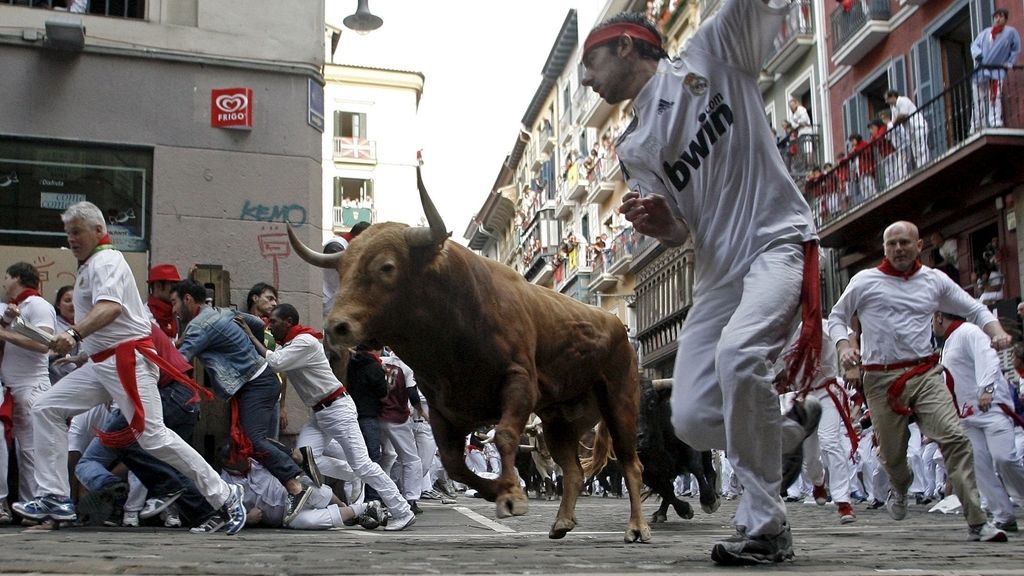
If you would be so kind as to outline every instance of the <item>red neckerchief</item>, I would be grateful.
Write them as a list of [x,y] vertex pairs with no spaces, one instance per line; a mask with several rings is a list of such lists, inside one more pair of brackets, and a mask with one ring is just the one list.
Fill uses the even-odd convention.
[[16,305],[20,305],[23,301],[32,296],[40,296],[40,292],[33,288],[27,288],[22,291],[10,301],[10,304]]
[[994,41],[998,35],[998,34],[1002,33],[1005,27],[1005,24],[1001,25],[992,26],[991,31],[991,37]]
[[323,334],[307,326],[298,324],[291,327],[285,336],[281,341],[281,345],[286,345],[297,336],[301,334],[309,334],[313,336],[318,340],[323,338]]
[[899,277],[908,280],[923,266],[919,259],[914,262],[910,269],[904,272],[895,268],[887,258],[883,258],[882,263],[877,268],[878,270],[887,275]]
[[83,265],[94,255],[99,252],[106,250],[114,249],[115,247],[109,235],[105,233],[100,239],[98,244],[93,248],[85,259],[78,262],[79,266]]
[[170,338],[174,338],[177,332],[176,321],[174,314],[172,305],[154,296],[150,295],[147,301],[147,305],[152,313],[161,331]]
[[962,320],[952,320],[949,325],[946,329],[943,335],[943,339],[948,339],[951,334],[960,326],[964,323]]
[[340,234],[340,237],[344,239],[345,241],[350,243],[352,241],[353,237],[351,233],[352,232],[347,232]]

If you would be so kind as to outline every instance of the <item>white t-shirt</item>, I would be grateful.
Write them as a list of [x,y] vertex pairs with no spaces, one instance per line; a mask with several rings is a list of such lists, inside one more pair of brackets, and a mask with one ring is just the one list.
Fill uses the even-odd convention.
[[[48,361],[48,353],[26,349],[8,342],[4,347],[3,358],[0,368],[0,377],[8,388],[28,387],[34,387],[40,382],[49,382]],[[37,327],[49,329],[53,333],[56,325],[56,314],[52,305],[43,298],[34,295],[27,298],[18,305],[21,317],[24,321]]]
[[1002,403],[1013,406],[1007,382],[1001,370],[998,355],[991,345],[991,340],[979,327],[965,322],[950,334],[944,345],[940,363],[953,375],[958,411],[967,418],[977,417],[984,414],[978,407],[978,398],[983,388],[993,384],[993,405],[989,411],[1002,415],[1002,411],[996,404]]
[[938,310],[965,317],[972,323],[983,326],[995,320],[991,312],[943,273],[923,265],[909,280],[885,274],[876,268],[865,269],[855,275],[831,311],[828,322],[829,335],[834,343],[848,339],[850,319],[856,312],[862,328],[861,352],[863,364],[886,364],[923,358],[932,354],[932,316]]
[[94,254],[79,269],[73,293],[76,324],[80,323],[100,300],[120,303],[122,311],[111,323],[89,335],[82,341],[82,351],[90,356],[113,347],[120,343],[150,336],[152,326],[149,320],[149,313],[139,293],[134,277],[121,252],[110,248]]
[[787,8],[770,7],[757,0],[727,0],[719,13],[704,23],[675,60],[662,59],[655,74],[634,99],[634,121],[617,141],[617,151],[628,187],[644,196],[656,193],[665,196],[675,212],[690,227],[696,254],[696,293],[741,280],[759,254],[779,244],[800,243],[817,238],[809,207],[784,167],[765,115],[757,79],[769,47],[781,26]]
[[[322,292],[323,316],[325,320],[333,305],[335,297],[340,288],[340,280],[338,271],[335,269],[324,269],[323,274]],[[326,241],[324,245],[324,250],[333,245],[340,246],[341,250],[334,249],[334,252],[347,250],[348,242],[345,238],[339,236],[335,236]]]
[[331,369],[320,340],[309,334],[298,334],[287,344],[279,344],[276,349],[267,353],[266,358],[267,364],[273,371],[285,374],[292,387],[306,406],[316,405],[339,388],[341,384]]

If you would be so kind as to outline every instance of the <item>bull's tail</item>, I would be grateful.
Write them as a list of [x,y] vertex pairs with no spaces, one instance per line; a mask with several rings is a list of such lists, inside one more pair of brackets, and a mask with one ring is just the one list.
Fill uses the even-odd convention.
[[609,460],[614,458],[611,435],[603,420],[597,425],[593,449],[591,452],[591,456],[581,459],[584,478],[588,479],[601,470],[606,466]]

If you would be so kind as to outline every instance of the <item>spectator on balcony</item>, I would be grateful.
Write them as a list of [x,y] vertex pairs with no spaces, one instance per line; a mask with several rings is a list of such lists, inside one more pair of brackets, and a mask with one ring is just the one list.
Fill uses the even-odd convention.
[[906,158],[913,162],[908,168],[908,172],[921,167],[928,163],[929,159],[928,130],[928,124],[923,113],[918,113],[918,108],[910,98],[900,95],[898,91],[891,89],[886,92],[885,99],[891,108],[894,128],[904,130],[906,134],[906,141],[910,149],[910,155]]
[[1001,127],[1003,123],[1002,96],[1002,87],[1008,72],[1014,65],[1021,52],[1021,38],[1019,32],[1013,27],[1007,25],[1008,11],[1004,9],[996,9],[993,15],[993,25],[983,30],[974,40],[971,46],[971,52],[975,66],[973,77],[975,87],[973,105],[972,132],[982,125],[989,127]]
[[757,81],[768,50],[789,10],[785,0],[725,0],[718,13],[703,23],[674,61],[669,59],[657,28],[638,13],[621,13],[602,22],[591,31],[584,44],[582,85],[590,87],[612,106],[631,99],[636,118],[618,142],[618,154],[629,189],[619,209],[639,232],[668,246],[681,246],[693,236],[697,261],[694,303],[678,341],[672,397],[672,420],[676,435],[698,450],[727,449],[745,489],[735,520],[739,535],[716,543],[711,558],[719,564],[774,563],[793,557],[792,539],[780,493],[783,454],[797,448],[814,430],[820,410],[813,401],[793,411],[793,421],[781,416],[765,360],[779,357],[803,302],[807,328],[796,356],[813,363],[821,342],[818,304],[818,247],[811,212],[774,148]]
[[883,120],[876,118],[871,121],[868,126],[870,137],[869,141],[874,150],[875,156],[881,166],[881,171],[879,187],[884,189],[892,183],[893,169],[891,165],[893,156],[894,148],[892,144],[887,137],[887,128],[886,124]]
[[931,234],[930,241],[932,248],[930,252],[932,267],[944,273],[952,279],[955,283],[960,284],[960,275],[958,261],[958,252],[957,241],[955,238],[945,239],[939,230]]

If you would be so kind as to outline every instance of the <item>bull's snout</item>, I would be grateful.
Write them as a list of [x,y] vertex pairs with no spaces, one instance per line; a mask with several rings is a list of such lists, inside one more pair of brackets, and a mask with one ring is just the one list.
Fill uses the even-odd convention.
[[334,340],[338,342],[345,342],[349,340],[352,334],[352,327],[349,321],[344,320],[332,323],[329,327],[329,330]]

